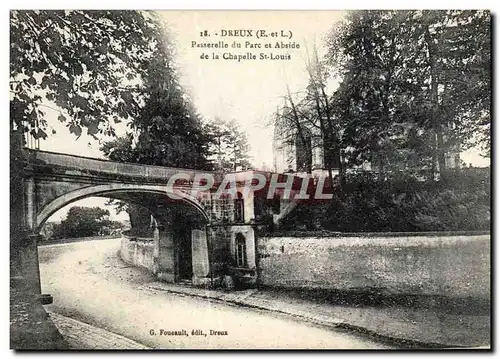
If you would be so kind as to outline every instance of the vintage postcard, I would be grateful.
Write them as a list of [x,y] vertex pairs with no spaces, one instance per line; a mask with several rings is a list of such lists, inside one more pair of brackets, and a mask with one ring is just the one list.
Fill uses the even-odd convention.
[[491,349],[491,239],[490,136],[491,110],[491,13],[485,10],[206,11],[184,10],[10,10],[10,347],[15,350],[293,349],[351,349],[376,350],[466,348]]

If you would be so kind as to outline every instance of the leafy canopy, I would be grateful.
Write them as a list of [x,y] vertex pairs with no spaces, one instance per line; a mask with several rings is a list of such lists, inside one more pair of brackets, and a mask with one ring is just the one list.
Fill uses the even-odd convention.
[[344,147],[351,148],[350,159],[354,163],[367,159],[372,161],[375,154],[385,164],[406,162],[410,166],[444,160],[444,152],[459,152],[480,144],[489,151],[490,133],[490,85],[491,77],[490,14],[486,11],[413,11],[361,11],[351,12],[342,23],[334,28],[328,39],[328,60],[334,74],[341,84],[332,97],[337,118],[342,118]]
[[113,229],[120,228],[121,223],[109,220],[109,211],[96,207],[83,207],[75,206],[70,208],[65,219],[59,224],[54,225],[53,230],[52,237],[57,238],[70,238],[96,236],[103,234],[109,234]]
[[136,116],[139,110],[143,92],[140,85],[156,50],[164,43],[164,28],[155,14],[141,11],[91,11],[69,10],[62,11],[46,10],[16,10],[10,12],[10,95],[11,129],[20,129],[31,134],[34,138],[47,138],[46,108],[54,106],[60,113],[58,119],[66,124],[70,132],[80,136],[84,130],[92,137],[100,134],[115,135],[113,124]]

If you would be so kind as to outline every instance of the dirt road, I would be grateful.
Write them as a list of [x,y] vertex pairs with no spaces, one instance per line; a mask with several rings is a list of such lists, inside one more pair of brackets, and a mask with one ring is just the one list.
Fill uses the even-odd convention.
[[211,302],[201,299],[141,289],[144,284],[156,280],[147,271],[128,266],[118,258],[119,238],[39,247],[39,258],[43,293],[51,293],[54,298],[54,304],[47,306],[48,310],[115,333],[151,348],[182,349],[222,348],[236,349],[279,348],[283,349],[306,348],[352,349],[389,348],[359,335],[334,330],[299,321],[289,317],[268,312]]

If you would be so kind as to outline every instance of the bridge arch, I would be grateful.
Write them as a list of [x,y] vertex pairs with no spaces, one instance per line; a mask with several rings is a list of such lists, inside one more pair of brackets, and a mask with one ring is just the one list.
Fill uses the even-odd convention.
[[70,203],[86,198],[96,196],[102,196],[111,195],[117,192],[154,193],[166,196],[173,195],[180,197],[182,201],[187,203],[195,208],[203,217],[209,223],[210,216],[198,199],[179,189],[173,191],[166,186],[152,185],[127,184],[117,183],[109,183],[111,184],[94,185],[71,191],[60,196],[54,199],[47,204],[37,213],[34,225],[35,233],[38,233],[43,225],[52,214]]

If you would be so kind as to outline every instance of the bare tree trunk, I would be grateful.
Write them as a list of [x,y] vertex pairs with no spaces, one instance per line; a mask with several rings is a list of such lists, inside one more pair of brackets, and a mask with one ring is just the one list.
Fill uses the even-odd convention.
[[319,96],[316,90],[315,97],[316,109],[317,113],[320,123],[320,128],[322,133],[323,145],[323,153],[325,165],[327,169],[328,173],[330,190],[333,192],[334,191],[333,180],[333,176],[331,162],[331,146],[330,137],[325,125],[320,103]]
[[291,96],[290,90],[287,84],[287,89],[288,99],[291,105],[294,121],[295,126],[300,139],[306,149],[307,160],[306,163],[307,168],[306,169],[307,173],[312,173],[312,165],[309,159],[312,158],[312,153],[311,144],[307,141],[302,128],[296,107]]
[[444,142],[444,138],[442,128],[440,125],[436,130],[437,148],[437,158],[439,166],[439,170],[441,175],[446,171],[446,163],[445,159]]
[[430,68],[431,84],[431,90],[432,116],[432,124],[436,137],[433,159],[434,164],[433,166],[437,174],[442,174],[445,170],[445,160],[444,141],[442,125],[441,125],[438,112],[439,108],[438,79],[438,72],[436,66],[436,62],[435,58],[436,54],[436,47],[433,41],[433,39],[428,28],[426,28],[425,38],[428,48],[429,53],[428,58]]
[[151,215],[150,211],[143,207],[132,203],[128,205],[127,211],[130,218],[131,230],[135,235],[144,236],[149,236],[151,233]]
[[[336,155],[336,145],[334,149],[334,138],[333,127],[328,98],[325,92],[325,86],[321,79],[318,84],[316,80],[314,71],[316,71],[317,76],[320,80],[322,76],[321,72],[320,63],[318,59],[317,49],[314,48],[314,67],[309,59],[307,66],[310,81],[314,88],[314,100],[315,102],[317,115],[320,123],[320,129],[323,141],[323,151],[324,163],[328,172],[330,188],[332,193],[334,192],[332,162],[332,157]],[[324,101],[325,113],[323,113],[322,108],[320,90]],[[327,125],[325,125],[325,117],[327,121]]]
[[[328,131],[330,134],[331,139],[330,140],[329,168],[331,174],[332,160],[334,157],[339,169],[339,175],[340,191],[344,187],[343,168],[341,154],[341,150],[338,135],[336,131],[336,127],[333,122],[329,101],[325,91],[325,87],[322,85],[321,90],[325,106],[326,117],[328,125]],[[333,180],[332,182],[332,191],[333,189]]]

